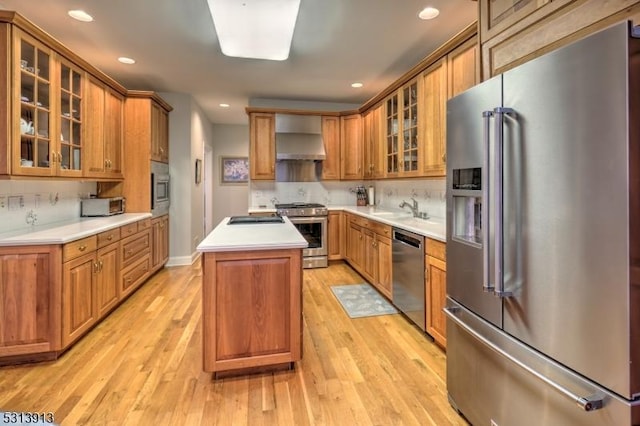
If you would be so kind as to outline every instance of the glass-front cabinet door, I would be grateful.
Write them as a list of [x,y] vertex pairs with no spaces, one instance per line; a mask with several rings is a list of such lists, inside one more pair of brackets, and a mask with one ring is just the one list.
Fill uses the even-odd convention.
[[419,80],[413,80],[388,97],[385,103],[385,128],[384,132],[386,145],[386,172],[388,177],[401,176],[417,176],[421,174],[420,165],[421,159],[420,154],[422,147],[419,138],[419,129],[420,121],[419,116],[421,107],[419,107],[420,92],[422,86]]
[[398,95],[394,94],[388,98],[385,104],[385,114],[386,118],[385,123],[386,161],[386,168],[387,176],[397,175],[399,168],[399,122],[398,99]]
[[14,103],[20,107],[14,109],[16,114],[14,123],[14,146],[12,164],[13,174],[32,175],[50,175],[55,173],[53,153],[52,102],[52,86],[51,82],[53,67],[52,52],[41,44],[16,30],[19,36],[15,38],[14,77]]
[[60,79],[59,96],[59,113],[60,133],[57,157],[59,162],[59,173],[63,175],[80,176],[82,169],[82,150],[83,146],[82,133],[82,123],[83,77],[83,73],[72,65],[61,59],[58,66]]

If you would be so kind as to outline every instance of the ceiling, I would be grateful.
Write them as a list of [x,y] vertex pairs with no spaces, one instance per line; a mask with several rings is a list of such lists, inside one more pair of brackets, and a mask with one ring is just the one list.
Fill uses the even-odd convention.
[[[438,47],[477,18],[477,1],[466,0],[302,0],[289,59],[279,62],[226,57],[221,53],[206,0],[0,0],[0,8],[17,11],[57,39],[90,63],[129,89],[190,94],[213,123],[247,124],[245,109],[251,100],[259,99],[362,104],[386,88]],[[433,21],[421,21],[416,14],[427,5],[440,8],[440,16]],[[82,23],[67,17],[67,10],[83,9],[94,17],[94,22]],[[133,65],[124,65],[115,60],[121,56],[131,57],[138,61]],[[350,88],[350,84],[357,81],[364,83],[361,89]],[[231,104],[229,108],[220,108],[219,103]]]

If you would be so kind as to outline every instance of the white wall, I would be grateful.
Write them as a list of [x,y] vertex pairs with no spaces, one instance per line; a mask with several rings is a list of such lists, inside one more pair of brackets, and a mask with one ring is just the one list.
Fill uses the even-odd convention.
[[211,143],[212,137],[212,125],[190,95],[178,93],[159,93],[174,109],[169,116],[169,150],[171,182],[170,233],[170,258],[167,266],[190,264],[197,258],[197,246],[204,237],[204,181],[199,184],[195,184],[195,163],[196,159],[204,160],[204,146]]
[[217,225],[224,217],[236,215],[246,215],[249,207],[249,188],[247,184],[221,185],[221,167],[220,156],[235,156],[248,157],[249,149],[249,129],[248,125],[239,125],[213,124],[213,142],[211,147],[213,152],[213,163],[214,167],[213,174],[213,196],[209,197],[212,201],[211,207],[213,214],[213,226]]

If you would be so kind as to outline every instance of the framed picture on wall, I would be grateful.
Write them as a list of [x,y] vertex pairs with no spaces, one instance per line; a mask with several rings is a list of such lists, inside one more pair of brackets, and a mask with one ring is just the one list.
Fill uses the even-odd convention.
[[221,184],[244,184],[248,183],[249,173],[248,157],[239,157],[221,156]]

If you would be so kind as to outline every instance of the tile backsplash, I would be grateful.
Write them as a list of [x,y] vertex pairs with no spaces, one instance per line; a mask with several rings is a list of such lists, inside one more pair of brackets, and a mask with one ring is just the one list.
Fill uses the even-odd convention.
[[432,217],[445,218],[446,212],[445,179],[416,179],[412,180],[355,181],[344,182],[325,181],[321,182],[251,182],[249,194],[249,205],[253,208],[264,206],[272,209],[276,203],[303,202],[315,202],[327,205],[356,205],[356,195],[353,191],[357,186],[374,187],[375,191],[376,205],[382,208],[393,210],[400,210],[399,205],[403,200],[410,202],[411,197],[417,200],[420,211],[425,211]]
[[44,225],[74,219],[80,217],[80,199],[96,193],[96,182],[81,182],[12,180],[10,181],[0,181],[0,233],[30,228],[31,226]]

